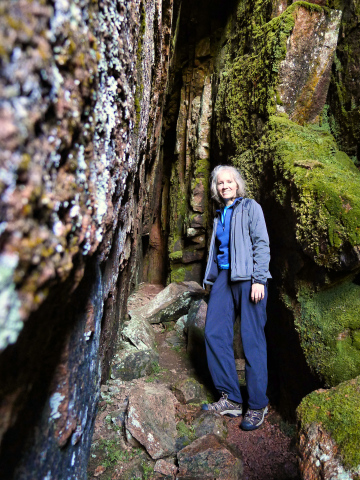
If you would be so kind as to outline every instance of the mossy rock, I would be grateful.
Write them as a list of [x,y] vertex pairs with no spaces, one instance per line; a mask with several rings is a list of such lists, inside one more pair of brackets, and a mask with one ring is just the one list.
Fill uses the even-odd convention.
[[299,333],[301,345],[310,368],[324,381],[327,386],[333,386],[350,379],[360,374],[360,285],[355,281],[348,280],[319,292],[315,293],[307,289],[301,289],[298,297],[301,307],[301,315],[296,320],[297,329]]
[[[342,383],[336,387],[329,390],[317,390],[306,396],[301,403],[297,410],[297,415],[299,423],[299,433],[307,435],[312,425],[320,425],[330,436],[337,446],[336,456],[341,458],[344,467],[359,474],[360,468],[360,452],[359,448],[360,440],[360,376],[347,382]],[[340,478],[359,478],[357,477],[349,476]]]
[[283,116],[272,116],[269,122],[268,145],[273,161],[273,170],[275,179],[274,192],[277,202],[285,206],[290,200],[292,209],[296,216],[296,237],[304,252],[311,257],[319,265],[338,270],[350,270],[359,266],[360,260],[360,199],[358,193],[360,189],[360,173],[348,156],[343,152],[339,151],[332,135],[323,128],[315,125],[302,127]]

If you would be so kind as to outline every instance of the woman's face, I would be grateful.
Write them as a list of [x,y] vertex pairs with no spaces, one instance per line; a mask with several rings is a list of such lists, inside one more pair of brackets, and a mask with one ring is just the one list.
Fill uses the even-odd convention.
[[217,190],[220,196],[223,200],[226,205],[231,205],[237,196],[237,185],[233,177],[231,172],[228,170],[221,170],[217,176]]

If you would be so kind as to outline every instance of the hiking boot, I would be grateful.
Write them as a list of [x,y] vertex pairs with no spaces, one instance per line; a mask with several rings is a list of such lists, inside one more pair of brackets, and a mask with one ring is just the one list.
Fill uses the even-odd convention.
[[202,404],[202,410],[215,412],[221,415],[227,415],[231,417],[239,417],[242,413],[242,403],[237,403],[233,401],[228,400],[228,395],[222,392],[222,396],[219,401],[215,402],[211,404]]
[[268,412],[268,408],[267,406],[265,407],[257,410],[253,409],[248,409],[240,425],[241,429],[248,431],[254,430],[256,429],[263,423],[265,416]]

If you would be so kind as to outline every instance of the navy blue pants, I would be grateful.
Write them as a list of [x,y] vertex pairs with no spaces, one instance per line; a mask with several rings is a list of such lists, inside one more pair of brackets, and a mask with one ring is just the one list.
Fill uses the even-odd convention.
[[264,329],[266,322],[267,287],[265,286],[265,298],[256,304],[251,301],[251,281],[230,282],[230,270],[221,270],[211,290],[207,313],[205,329],[205,340],[208,366],[215,386],[217,390],[228,394],[228,399],[242,404],[242,398],[239,385],[238,376],[236,371],[233,347],[233,329],[237,313],[239,313],[241,322],[240,327],[241,335],[245,357],[245,375],[250,409],[259,409],[264,407],[269,403],[266,394],[268,378],[267,369],[267,350]]

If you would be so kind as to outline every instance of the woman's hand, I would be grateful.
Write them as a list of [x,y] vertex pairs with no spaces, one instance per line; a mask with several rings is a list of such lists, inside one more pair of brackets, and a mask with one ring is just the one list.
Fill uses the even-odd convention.
[[265,293],[265,289],[263,284],[255,283],[253,285],[252,283],[251,294],[251,299],[255,304],[262,300],[264,297]]

